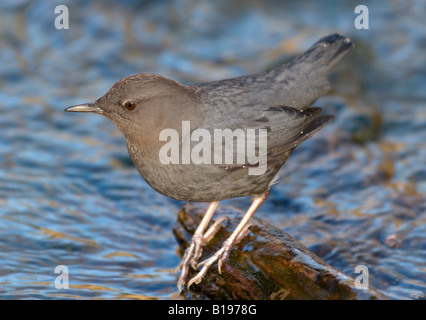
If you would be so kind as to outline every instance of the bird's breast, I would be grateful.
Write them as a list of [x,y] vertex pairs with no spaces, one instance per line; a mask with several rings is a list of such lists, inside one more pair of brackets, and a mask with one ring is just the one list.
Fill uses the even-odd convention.
[[196,202],[208,202],[243,196],[250,196],[254,194],[262,193],[267,188],[272,177],[268,174],[256,176],[249,175],[247,168],[242,168],[235,170],[227,170],[225,166],[216,165],[212,163],[208,164],[182,163],[182,156],[177,163],[165,162],[161,155],[161,148],[168,143],[158,144],[157,148],[150,148],[144,147],[127,139],[126,142],[130,157],[139,173],[143,178],[153,189],[162,194],[173,199]]

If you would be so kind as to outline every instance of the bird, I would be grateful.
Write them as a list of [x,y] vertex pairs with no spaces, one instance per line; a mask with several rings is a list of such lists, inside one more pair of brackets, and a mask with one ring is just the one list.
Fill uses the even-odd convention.
[[[186,85],[156,74],[142,73],[125,77],[118,81],[101,97],[93,102],[75,105],[64,109],[69,112],[98,113],[110,119],[124,136],[129,154],[138,172],[153,189],[170,198],[190,202],[207,202],[209,205],[177,269],[181,273],[177,283],[178,289],[200,283],[212,265],[216,263],[220,274],[223,265],[229,256],[232,248],[246,234],[250,219],[266,198],[277,173],[297,146],[317,132],[332,120],[335,116],[321,114],[321,107],[310,107],[318,98],[332,89],[326,75],[353,47],[352,40],[336,33],[320,38],[305,52],[287,63],[273,69],[254,74],[193,85]],[[220,228],[222,217],[209,226],[213,215],[220,201],[237,197],[252,197],[252,202],[239,224],[215,254],[199,263],[203,248]],[[191,267],[198,272],[193,278],[187,279]]]

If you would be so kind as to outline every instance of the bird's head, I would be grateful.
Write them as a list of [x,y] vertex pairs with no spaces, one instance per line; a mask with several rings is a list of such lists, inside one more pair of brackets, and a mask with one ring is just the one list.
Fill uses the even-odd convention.
[[158,75],[145,73],[126,77],[116,82],[106,94],[94,102],[75,105],[64,110],[68,112],[86,112],[102,114],[111,120],[117,127],[127,138],[136,135],[140,139],[151,137],[158,141],[158,136],[154,136],[156,132],[169,127],[173,128],[182,126],[179,119],[185,120],[190,117],[192,110],[197,103],[194,103],[196,98],[190,88],[167,78]]

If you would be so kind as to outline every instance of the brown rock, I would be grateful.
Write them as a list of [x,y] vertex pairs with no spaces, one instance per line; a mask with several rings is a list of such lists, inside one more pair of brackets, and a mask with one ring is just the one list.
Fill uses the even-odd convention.
[[[213,265],[200,284],[192,286],[190,291],[185,290],[186,298],[197,299],[243,299],[292,300],[296,299],[325,300],[342,299],[346,300],[371,299],[387,299],[385,296],[371,288],[369,290],[357,289],[354,284],[354,279],[335,269],[310,251],[301,243],[289,235],[257,218],[252,218],[253,223],[244,239],[234,247],[227,262],[223,266],[222,274],[218,273],[217,265]],[[183,207],[179,213],[177,222],[174,229],[174,233],[179,243],[181,253],[189,246],[192,236],[206,209],[203,205],[188,205]],[[215,216],[229,216],[228,220],[204,249],[201,261],[210,256],[216,252],[238,223],[243,214],[230,208],[219,208]],[[196,271],[191,269],[189,277],[195,276]]]

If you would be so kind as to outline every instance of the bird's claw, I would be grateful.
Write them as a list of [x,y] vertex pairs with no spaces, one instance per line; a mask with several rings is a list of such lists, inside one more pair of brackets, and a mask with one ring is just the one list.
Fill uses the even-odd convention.
[[[202,264],[198,264],[198,260],[199,260],[202,254],[203,248],[214,236],[220,228],[222,222],[228,217],[221,217],[220,219],[216,220],[208,230],[202,235],[194,234],[194,235],[191,241],[191,245],[187,248],[181,262],[175,272],[181,271],[181,274],[177,283],[178,290],[181,291],[181,289],[185,284],[189,269],[190,264],[195,271]],[[188,289],[193,282],[192,283],[191,280],[188,284]],[[201,276],[200,282],[202,278]]]
[[246,236],[248,232],[248,228],[254,224],[248,223],[244,228],[238,235],[235,239],[231,237],[226,240],[223,245],[221,249],[216,252],[213,256],[199,263],[197,267],[203,266],[199,273],[188,282],[187,286],[188,290],[193,283],[199,284],[211,266],[217,261],[219,275],[222,273],[222,266],[229,256],[231,250],[234,245],[242,240]]
[[235,241],[230,241],[226,240],[221,249],[217,251],[214,255],[207,259],[199,263],[198,266],[202,266],[202,268],[197,275],[192,278],[188,283],[187,287],[189,288],[193,283],[197,284],[200,283],[203,278],[211,266],[217,261],[219,274],[223,273],[222,272],[222,266],[225,261],[229,257],[230,251]]

